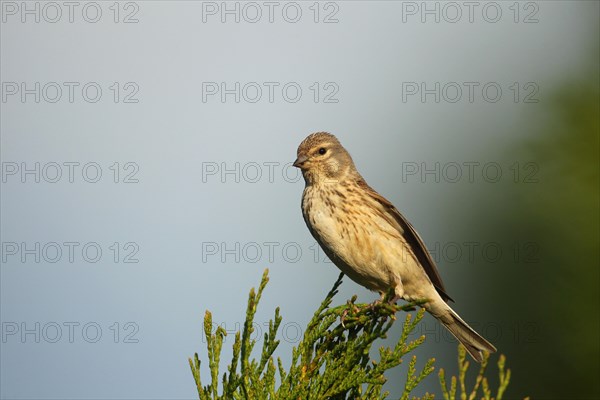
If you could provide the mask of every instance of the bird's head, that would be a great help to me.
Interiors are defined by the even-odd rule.
[[[299,146],[297,152],[297,158],[293,164],[296,167],[301,169],[306,183],[312,183],[328,181],[340,181],[352,174],[356,173],[355,167],[352,158],[334,135],[324,132],[318,132],[312,134],[305,138]]]

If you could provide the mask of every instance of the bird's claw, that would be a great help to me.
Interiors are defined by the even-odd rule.
[[[345,322],[345,320],[348,315],[350,311],[350,308],[346,308],[342,313],[341,317],[340,318],[342,327],[345,329],[346,329]],[[359,312],[360,310],[356,305],[352,304],[350,305],[354,308],[351,310],[355,313]]]

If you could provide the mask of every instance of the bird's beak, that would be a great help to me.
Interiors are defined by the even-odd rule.
[[[306,156],[300,156],[294,161],[293,165],[294,167],[301,168],[304,163],[308,160],[308,157]]]

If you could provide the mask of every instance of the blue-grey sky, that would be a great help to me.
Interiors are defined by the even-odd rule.
[[[459,3],[382,1],[294,2],[237,2],[163,1],[46,3],[2,1],[0,37],[2,201],[1,208],[2,255],[0,308],[2,325],[0,395],[1,399],[93,398],[98,399],[191,399],[197,396],[186,358],[197,351],[203,356],[202,323],[205,308],[212,311],[214,320],[233,332],[243,321],[247,293],[268,266],[271,278],[256,319],[259,325],[269,321],[276,306],[282,307],[284,336],[278,353],[286,363],[299,333],[339,273],[318,250],[301,217],[300,204],[303,182],[291,166],[299,142],[310,132],[326,130],[338,136],[369,183],[389,199],[412,221],[430,247],[451,242],[470,206],[457,189],[463,185],[489,183],[498,167],[488,155],[528,136],[519,126],[520,116],[543,103],[545,91],[563,77],[586,75],[591,36],[597,33],[598,2],[487,2]],[[495,317],[475,307],[469,291],[477,264],[448,265],[441,259],[440,270],[463,318],[485,327]],[[417,352],[422,361],[431,355],[453,363],[455,343],[431,340]],[[345,279],[337,304],[357,293],[362,301],[372,301],[378,296]],[[511,164],[499,164],[502,179],[513,179]],[[399,395],[400,371],[390,384],[392,395]],[[434,378],[422,390],[438,391]],[[228,361],[231,352],[228,339],[223,358]],[[473,182],[468,182],[468,165],[473,165]],[[456,215],[448,215],[448,203],[456,207]],[[435,331],[432,318],[423,329]]]

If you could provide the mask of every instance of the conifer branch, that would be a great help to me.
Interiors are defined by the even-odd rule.
[[[422,305],[425,301],[416,301],[401,306],[389,303],[394,293],[389,293],[380,301],[370,304],[359,304],[355,295],[343,305],[331,307],[334,298],[342,282],[343,274],[339,276],[331,289],[310,320],[299,344],[293,348],[290,366],[286,368],[280,358],[275,361],[274,354],[280,343],[276,337],[282,320],[278,307],[263,337],[262,347],[258,359],[251,357],[257,341],[252,337],[255,314],[264,289],[268,282],[268,270],[265,270],[258,290],[251,289],[247,304],[245,321],[241,332],[236,332],[233,345],[231,362],[224,373],[219,387],[219,370],[221,353],[226,331],[220,326],[212,333],[212,314],[206,310],[204,321],[204,329],[211,382],[207,385],[203,385],[200,374],[201,362],[197,353],[189,361],[200,400],[235,399],[275,399],[279,400],[314,399],[385,399],[390,394],[383,389],[389,370],[401,364],[406,356],[425,342],[424,335],[409,341],[409,337],[424,316],[424,309],[420,308],[415,314],[407,313]],[[487,380],[483,377],[488,359],[487,354],[471,392],[467,396],[466,374],[469,364],[465,359],[465,350],[461,347],[459,351],[459,378],[462,400],[474,400],[480,388],[485,398],[491,398]],[[434,369],[434,359],[429,359],[421,369],[417,370],[417,357],[411,356],[401,400],[408,400],[415,389]],[[371,358],[373,344],[378,340],[386,338],[400,311],[406,312],[400,338],[393,348],[380,346],[377,360]],[[450,390],[446,386],[444,371],[440,370],[439,376],[444,400],[456,400],[457,378],[452,376]],[[500,374],[500,386],[495,400],[500,400],[510,380],[510,370],[504,370],[505,360],[502,355],[498,363]],[[432,400],[434,396],[426,392],[423,399]]]

